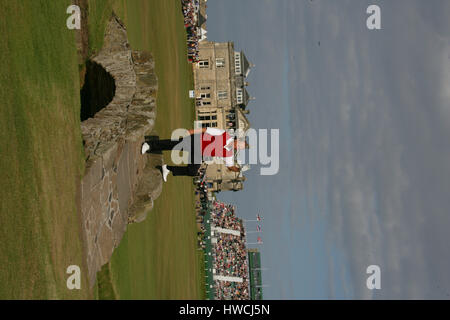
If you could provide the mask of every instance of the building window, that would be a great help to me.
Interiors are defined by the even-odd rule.
[[[215,115],[211,115],[213,116],[207,115],[209,116],[198,116],[198,120],[201,121],[217,120],[217,116]]]
[[[206,115],[215,114],[218,112],[215,110],[213,111],[198,111],[199,114]]]
[[[202,128],[215,127],[217,127],[217,122],[204,122],[200,125],[202,125]]]
[[[201,93],[200,97],[201,99],[206,98],[210,98],[211,97],[210,93]]]
[[[217,127],[217,122],[203,122],[202,124],[202,128],[215,127]]]
[[[201,85],[200,90],[204,91],[209,90],[212,88],[209,86],[202,86]]]
[[[235,74],[241,74],[241,58],[240,53],[235,52]]]
[[[196,106],[201,107],[199,106],[211,105],[211,102],[209,101],[204,101],[200,99],[197,99],[196,104]]]
[[[242,104],[243,102],[243,90],[241,88],[237,88],[239,89],[236,89],[236,99],[238,104]]]
[[[198,62],[199,67],[202,68],[209,68],[209,61],[207,60],[202,60]]]
[[[216,61],[216,67],[225,67],[225,59],[223,58],[217,58]]]
[[[218,99],[221,100],[227,99],[227,91],[218,91]]]

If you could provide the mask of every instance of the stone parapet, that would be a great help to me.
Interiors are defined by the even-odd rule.
[[[88,168],[96,158],[100,157],[120,139],[129,140],[135,140],[153,129],[156,117],[156,97],[158,86],[158,81],[154,69],[154,62],[150,53],[146,52],[132,51],[128,42],[126,30],[119,18],[113,15],[106,28],[103,48],[92,60],[103,67],[114,78],[115,88],[115,93],[111,102],[93,117],[83,121],[81,125],[86,158]]]
[[[141,145],[144,141],[144,136],[153,130],[156,117],[156,101],[158,82],[154,69],[154,62],[150,53],[130,50],[126,30],[120,19],[113,14],[106,28],[103,48],[91,60],[104,68],[114,79],[115,93],[110,103],[93,117],[81,122],[81,128],[86,158],[85,173],[81,183],[81,211],[90,285],[94,286],[97,272],[109,261],[114,250],[118,246],[129,223],[143,221],[153,206],[153,202],[162,192],[162,174],[155,168],[155,164],[162,164],[162,155],[147,156],[140,153]]]

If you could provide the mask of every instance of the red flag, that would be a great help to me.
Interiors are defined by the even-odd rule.
[[[260,221],[262,220],[262,218],[258,213],[257,215],[257,220]]]
[[[262,238],[260,237],[258,237],[257,240],[258,243],[262,243]]]

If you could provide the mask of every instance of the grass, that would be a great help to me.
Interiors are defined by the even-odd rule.
[[[0,262],[0,298],[19,299],[37,298],[42,299],[68,298],[72,299],[87,298],[93,296],[88,289],[84,262],[80,220],[76,205],[77,185],[83,170],[82,144],[80,131],[79,108],[80,104],[78,67],[74,37],[74,31],[66,29],[66,9],[70,4],[69,0],[50,1],[22,0],[22,1],[0,1],[0,98],[2,105],[0,112],[0,180],[3,184],[0,199]],[[68,290],[66,286],[66,268],[74,263],[82,268],[82,290]]]
[[[155,206],[145,222],[134,225],[130,225],[120,245],[114,253],[110,264],[111,280],[120,299],[201,299],[204,289],[201,283],[200,267],[196,252],[196,230],[194,204],[194,193],[192,179],[187,177],[171,179],[164,186],[163,193],[155,202]],[[187,63],[186,38],[181,10],[180,1],[155,1],[135,0],[133,1],[120,1],[115,4],[115,10],[124,21],[127,27],[130,44],[133,49],[150,51],[154,56],[159,84],[157,105],[158,111],[155,129],[161,137],[168,137],[175,128],[192,128],[194,116],[193,102],[188,98],[188,90],[193,88],[193,77],[191,65]],[[169,153],[164,158],[169,159]]]
[[[155,207],[147,220],[140,224],[130,226],[119,247],[113,255],[111,263],[99,272],[97,286],[98,298],[115,296],[124,299],[147,299],[202,298],[203,287],[201,283],[200,266],[196,252],[196,231],[192,180],[188,178],[178,178],[165,184],[163,194],[155,202]],[[130,43],[133,49],[150,51],[154,56],[159,83],[158,98],[158,115],[155,129],[161,137],[169,137],[173,129],[180,127],[191,128],[193,124],[193,103],[188,97],[188,90],[193,88],[193,79],[192,68],[187,62],[184,28],[179,1],[118,1],[104,1],[95,8],[90,8],[88,12],[98,12],[102,18],[112,8],[124,20],[127,27]],[[89,39],[90,51],[97,51],[94,40]],[[89,24],[90,35],[98,30],[98,26]],[[109,294],[104,292],[110,290]]]
[[[71,4],[71,0],[30,0],[12,1],[0,0],[0,98],[3,104],[0,110],[0,179],[2,186],[0,201],[0,299],[85,299],[89,298],[104,299],[198,299],[203,297],[201,263],[196,253],[196,232],[193,187],[191,178],[172,178],[164,187],[162,195],[155,202],[155,207],[145,222],[130,226],[112,260],[98,275],[97,285],[92,291],[88,287],[79,213],[77,207],[77,186],[84,171],[83,152],[80,129],[80,100],[79,67],[76,52],[74,32],[66,28],[66,8]],[[193,123],[193,103],[188,97],[188,90],[194,87],[192,70],[186,59],[185,35],[179,0],[161,0],[157,1],[89,0],[89,53],[93,54],[101,48],[105,25],[112,8],[123,18],[127,26],[131,45],[134,49],[148,50],[154,55],[159,80],[157,124],[155,128],[162,137],[168,137],[173,129],[180,127],[191,128]],[[82,290],[66,289],[67,267],[73,264],[81,266]]]
[[[97,287],[96,285],[97,292],[97,296],[95,297],[99,300],[115,300],[117,299],[117,295],[113,286],[113,284],[111,280],[110,268],[110,264],[105,264],[102,268],[100,272],[98,272]]]
[[[104,29],[106,24],[108,20],[111,16],[111,9],[114,3],[114,0],[88,0],[88,12],[89,34],[89,55],[92,55],[100,51],[103,44],[104,33]]]

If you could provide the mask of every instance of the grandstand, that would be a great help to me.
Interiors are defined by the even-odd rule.
[[[204,196],[202,202],[200,214],[202,216],[203,232],[203,238],[201,242],[205,257],[205,269],[206,299],[213,300],[262,300],[262,295],[261,261],[260,252],[256,249],[246,249],[246,242],[245,231],[243,220],[236,216],[236,207]]]
[[[206,293],[207,299],[226,300],[235,300],[237,299],[246,300],[250,299],[249,275],[248,268],[247,252],[245,242],[245,232],[242,219],[236,216],[234,207],[218,201],[207,201],[205,208],[205,212],[203,218],[203,223],[205,232],[203,239],[205,256],[206,282]]]

